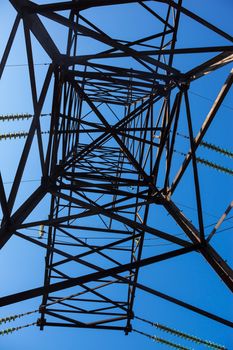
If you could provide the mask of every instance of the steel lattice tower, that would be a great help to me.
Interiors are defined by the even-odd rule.
[[[0,298],[0,306],[42,296],[40,327],[55,326],[108,329],[119,329],[129,333],[134,315],[135,290],[140,289],[222,323],[232,327],[232,322],[140,283],[138,270],[142,267],[170,259],[186,254],[197,254],[209,264],[228,289],[233,290],[233,271],[211,244],[211,238],[205,235],[197,151],[232,85],[233,78],[231,72],[202,124],[197,128],[190,101],[190,87],[196,81],[230,63],[233,58],[232,37],[183,6],[182,1],[82,0],[61,2],[41,5],[27,0],[9,0],[17,14],[0,64],[0,77],[4,71],[19,25],[23,25],[34,112],[30,128],[8,197],[0,176],[0,198],[3,217],[0,232],[0,248],[14,235],[46,249],[44,286]],[[126,37],[115,38],[99,28],[87,18],[88,11],[108,7],[114,16],[115,5],[137,7],[149,14],[162,29],[149,36],[142,36],[130,42]],[[179,48],[179,25],[181,16],[185,16],[216,34],[226,45]],[[41,182],[38,187],[17,206],[20,185],[34,141],[38,150]],[[185,215],[173,199],[188,170],[190,175],[197,211],[195,223]],[[40,92],[38,87],[32,40],[34,39],[47,56],[50,62]],[[193,55],[200,56],[211,53],[212,57],[184,72],[176,68],[176,60],[182,55],[188,59]],[[61,51],[52,32],[57,24],[68,32],[65,50]],[[169,245],[146,254],[143,248],[148,237],[155,237]],[[49,120],[49,133],[45,139],[42,135],[42,114],[48,100],[52,101]],[[177,146],[184,122],[186,126],[186,149],[180,144],[185,155],[183,160],[177,152]],[[46,232],[47,242],[31,237],[26,229],[40,227],[41,233]],[[162,17],[153,8],[153,3],[162,3],[165,10]],[[41,203],[50,203],[47,213],[40,209]],[[165,215],[173,227],[172,232],[167,229]],[[90,53],[82,54],[82,45],[87,45]],[[178,229],[184,236],[176,235]],[[60,303],[52,304],[59,299]]]

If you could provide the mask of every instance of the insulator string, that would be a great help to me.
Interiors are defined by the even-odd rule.
[[[0,121],[13,121],[18,120],[18,121],[22,120],[26,120],[30,119],[34,117],[34,115],[27,113],[24,113],[20,114],[12,114],[4,115],[0,115]],[[42,114],[40,114],[41,117],[45,116],[49,116],[52,114],[48,113],[44,114],[46,113]]]
[[[131,329],[135,332],[149,338],[150,339],[155,342],[157,342],[168,346],[174,348],[178,350],[193,350],[193,349],[185,347],[179,344],[177,344],[173,342],[169,341],[166,339],[153,335],[148,334],[144,332],[135,329]]]
[[[200,338],[175,329],[169,327],[159,323],[155,323],[149,320],[136,316],[135,315],[135,319],[137,319],[145,323],[149,324],[154,327],[160,330],[171,334],[182,338],[189,341],[194,342],[197,344],[202,345],[204,345],[215,350],[226,350],[226,347],[222,345],[217,344],[208,340],[205,340]]]
[[[229,150],[223,148],[217,145],[210,143],[206,141],[201,141],[200,144],[201,147],[204,147],[219,153],[223,155],[228,157],[233,158],[233,152]],[[190,139],[189,138],[188,136],[177,132],[176,134],[186,139]]]
[[[19,318],[21,318],[28,315],[35,313],[39,312],[38,311],[38,309],[36,310],[30,311],[25,313],[14,315],[3,318],[0,319],[0,325],[4,323],[6,323],[14,321]]]
[[[196,161],[199,163],[214,169],[218,171],[222,172],[229,175],[233,175],[233,170],[222,166],[220,165],[203,158],[197,157],[196,156]],[[178,154],[182,155],[186,157],[187,155],[186,153],[182,152],[179,151],[174,149],[174,152]]]
[[[37,325],[37,322],[35,322],[21,326],[16,327],[8,328],[4,330],[0,330],[0,335],[7,335],[11,334],[16,331],[32,326]]]

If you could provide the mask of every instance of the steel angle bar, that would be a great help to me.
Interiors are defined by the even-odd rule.
[[[232,69],[225,82],[221,89],[206,118],[198,134],[195,138],[194,142],[195,146],[195,150],[199,146],[216,115],[230,89],[233,82],[233,69]],[[190,151],[189,151],[183,163],[175,177],[171,186],[170,193],[172,194],[175,190],[183,175],[189,164],[191,160],[191,155]]]
[[[27,12],[25,6],[30,6],[30,2],[26,0],[10,0],[11,3],[19,14],[24,15],[24,19],[27,23],[28,26],[33,34],[46,52],[52,61],[54,63],[59,64],[60,58],[61,56],[59,51],[57,47],[47,31],[37,15],[35,14],[27,14]]]
[[[178,305],[196,313],[220,323],[232,328],[233,328],[233,322],[231,321],[218,316],[207,311],[187,303],[179,299],[173,297],[161,292],[147,286],[137,283],[138,288],[158,297]]]
[[[155,0],[158,2],[165,3],[177,9],[179,9],[179,11],[189,17],[198,22],[204,26],[208,28],[221,36],[230,41],[233,42],[233,37],[223,31],[207,21],[193,12],[182,6],[179,6],[175,1],[167,0]]]
[[[113,219],[121,222],[132,228],[134,228],[138,230],[138,231],[145,230],[145,231],[161,238],[185,247],[191,246],[189,242],[161,231],[154,228],[150,226],[144,225],[140,223],[134,221],[126,217],[113,213],[111,210],[103,209],[102,206],[99,206],[88,203],[76,198],[70,198],[66,195],[62,193],[57,193],[57,192],[53,190],[49,191],[54,195],[62,198],[77,204],[79,204],[84,208],[88,209],[93,210],[94,213],[100,213],[108,217],[112,217]]]
[[[70,288],[80,284],[84,284],[93,281],[97,280],[104,277],[111,276],[116,277],[117,274],[127,271],[131,268],[138,266],[145,266],[161,261],[194,251],[199,249],[199,246],[192,245],[191,247],[182,248],[174,251],[158,255],[158,256],[143,259],[139,262],[135,262],[119,266],[104,270],[99,271],[89,274],[75,278],[52,284],[46,287],[40,287],[18,293],[0,298],[0,306],[8,305],[19,302],[25,300],[37,297],[41,295],[45,292],[51,293],[68,288]],[[122,278],[121,276],[118,276],[118,280]]]
[[[11,31],[7,44],[4,52],[0,63],[0,79],[1,79],[6,63],[12,46],[17,30],[21,19],[19,14],[18,13],[14,22],[14,24]]]
[[[71,10],[80,11],[93,7],[104,6],[109,6],[123,4],[137,3],[137,1],[135,0],[86,0],[88,1],[83,0],[79,0],[78,4],[72,1],[66,1],[58,3],[43,4],[39,5],[35,4],[29,4],[25,5],[25,7],[29,12],[34,13],[41,13],[54,11],[58,12],[59,11]],[[150,0],[141,0],[144,1],[152,1]]]

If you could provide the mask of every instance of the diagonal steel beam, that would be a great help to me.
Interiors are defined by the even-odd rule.
[[[233,69],[232,69],[225,82],[218,95],[207,116],[199,132],[194,141],[195,146],[195,150],[197,149],[204,137],[206,133],[223,102],[230,89],[233,82]],[[189,164],[191,160],[191,150],[189,150],[185,159],[174,179],[169,192],[171,193],[172,195],[175,190]]]
[[[36,12],[41,13],[53,11],[61,11],[70,10],[81,11],[92,7],[105,6],[124,4],[137,3],[137,1],[135,0],[79,0],[78,2],[70,1],[66,1],[58,3],[53,3],[41,5],[38,5],[32,2],[33,3],[24,7],[32,13]],[[152,1],[150,0],[141,0],[144,1]]]
[[[132,268],[145,266],[177,256],[191,252],[197,250],[199,246],[192,245],[194,246],[179,249],[174,251],[162,254],[152,257],[143,259],[139,262],[135,262],[126,264],[108,269],[99,271],[89,274],[75,278],[71,278],[71,279],[49,285],[49,286],[36,288],[0,298],[0,306],[8,305],[40,296],[45,292],[48,293],[52,293],[61,290],[84,284],[89,282],[98,280],[104,277],[111,276],[115,277],[115,275],[127,271]],[[119,280],[122,276],[118,276]]]
[[[29,27],[33,34],[46,52],[53,62],[55,63],[59,62],[61,56],[59,51],[57,47],[44,26],[37,15],[33,14],[28,14],[23,10],[25,6],[30,6],[31,1],[25,0],[10,0],[11,3],[19,14],[24,16],[25,21],[26,20]]]
[[[3,72],[9,55],[14,39],[21,19],[19,14],[18,13],[14,22],[14,24],[11,31],[7,44],[4,52],[0,63],[0,80]]]
[[[233,42],[233,37],[230,35],[207,21],[193,12],[182,6],[179,6],[175,1],[169,0],[156,0],[156,2],[166,3],[167,4],[175,8],[180,10],[182,13],[196,21],[206,27],[223,37],[228,40],[232,42]]]

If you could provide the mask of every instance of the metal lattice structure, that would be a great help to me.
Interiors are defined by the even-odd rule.
[[[233,61],[232,37],[181,5],[182,1],[85,0],[61,2],[41,5],[27,0],[9,0],[17,14],[0,64],[0,76],[4,71],[19,25],[23,24],[34,112],[30,128],[8,198],[1,176],[0,181],[1,205],[3,216],[0,233],[0,244],[1,248],[14,235],[46,249],[44,286],[0,298],[1,307],[42,295],[40,327],[53,326],[110,329],[119,329],[129,333],[134,315],[134,301],[137,288],[232,327],[232,322],[147,286],[138,281],[140,267],[167,260],[195,252],[208,262],[218,276],[229,289],[233,291],[233,271],[211,244],[211,237],[205,235],[199,174],[196,153],[232,85],[233,78],[231,72],[197,133],[197,129],[190,105],[190,85]],[[153,18],[157,31],[150,35],[138,37],[133,42],[122,36],[117,39],[96,26],[88,17],[88,10],[107,8],[114,14],[115,5],[125,10],[125,6],[136,7]],[[176,49],[180,17],[186,16],[214,33],[230,45],[181,48]],[[38,187],[15,207],[23,174],[34,142],[38,148],[41,180]],[[192,223],[174,202],[173,197],[188,170],[191,175],[197,209],[196,222]],[[50,60],[39,96],[32,43],[35,39]],[[199,56],[211,53],[211,58],[185,72],[179,70],[174,63],[177,58],[195,55]],[[185,123],[187,149],[182,151],[186,154],[184,161],[177,153],[177,140],[181,131],[179,123]],[[64,52],[60,50],[52,31],[57,24],[68,31]],[[53,101],[49,118],[49,135],[43,135],[41,125],[47,99]],[[155,237],[168,246],[145,253],[143,248],[148,237]],[[39,229],[42,236],[46,234],[47,242],[31,237],[28,233],[27,228]],[[161,211],[168,216],[174,228],[171,232],[157,214]],[[160,3],[164,10],[163,15],[158,14],[152,6]],[[44,202],[51,204],[46,215],[39,207]],[[90,53],[82,54],[82,45],[89,48]],[[177,235],[176,227],[184,236]]]

